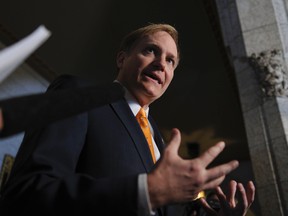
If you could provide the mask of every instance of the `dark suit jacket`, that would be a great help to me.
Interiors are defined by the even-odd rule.
[[[145,138],[133,114],[124,98],[96,108],[72,117],[51,124],[35,131],[27,131],[19,151],[9,180],[4,188],[2,195],[2,211],[19,209],[23,212],[34,213],[35,208],[41,208],[41,215],[54,215],[61,211],[65,213],[88,212],[92,214],[111,215],[115,214],[136,215],[137,211],[137,174],[150,172],[153,166],[152,158]],[[74,87],[81,87],[87,84],[71,76],[61,76],[52,83],[48,90],[53,90]],[[153,120],[149,118],[155,133],[155,140],[160,151],[165,147],[159,132]],[[64,107],[59,112],[66,111]],[[73,100],[73,94],[70,99]]]

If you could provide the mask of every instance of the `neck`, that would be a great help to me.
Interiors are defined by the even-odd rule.
[[[127,93],[137,101],[139,105],[145,109],[147,109],[152,102],[146,100],[145,97],[141,97],[141,94],[140,96],[136,94],[128,88],[125,85],[125,84],[117,79],[113,82],[117,82],[121,84],[125,90],[126,94],[127,94]]]

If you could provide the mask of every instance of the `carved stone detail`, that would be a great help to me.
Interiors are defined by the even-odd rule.
[[[265,96],[269,97],[273,96],[280,97],[288,97],[288,78],[286,69],[283,56],[281,50],[272,50],[264,51],[256,55],[254,52],[251,56],[250,59],[253,66],[256,70],[256,72],[259,77],[260,83]]]

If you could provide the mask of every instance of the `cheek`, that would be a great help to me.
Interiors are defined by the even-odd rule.
[[[125,76],[130,76],[128,77],[132,76],[133,77],[137,75],[135,74],[138,69],[139,66],[138,65],[137,61],[133,61],[132,60],[125,62],[125,65],[123,67],[123,71],[125,72],[123,72]]]
[[[165,79],[166,83],[165,83],[168,87],[171,82],[174,76],[174,71],[170,71],[172,72],[167,72],[166,74],[166,78]]]
[[[165,83],[162,89],[163,93],[166,91],[170,84],[174,76],[174,72],[170,72],[172,73],[166,73],[165,79]]]
[[[130,60],[127,66],[129,70],[130,71],[132,72],[130,73],[137,73],[139,71],[143,70],[145,67],[145,65],[142,60],[138,58],[134,58]]]

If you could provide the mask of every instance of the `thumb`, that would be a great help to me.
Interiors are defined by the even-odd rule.
[[[171,132],[171,136],[170,141],[169,140],[167,147],[167,151],[169,148],[169,151],[174,152],[178,155],[178,150],[180,146],[181,140],[181,135],[180,131],[176,128],[173,128]]]

